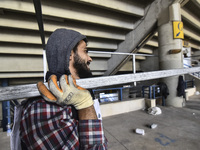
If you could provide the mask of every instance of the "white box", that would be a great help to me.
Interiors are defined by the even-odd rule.
[[[145,101],[147,108],[155,107],[156,105],[156,99],[149,99],[145,98]]]

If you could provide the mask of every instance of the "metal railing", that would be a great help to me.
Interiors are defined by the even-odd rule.
[[[185,89],[189,88],[193,88],[194,86],[194,80],[185,80]]]
[[[134,88],[135,87],[131,86],[129,87],[122,87],[108,88],[98,89],[94,89],[92,90],[95,96],[95,98],[97,98],[98,99],[100,103],[109,102],[119,101],[126,100],[138,97],[142,97],[141,94],[141,87],[139,90]]]
[[[193,73],[188,73],[191,75],[195,76],[195,77],[200,79],[200,72],[195,72]],[[185,64],[184,63],[184,68],[192,68],[192,66]]]
[[[154,99],[162,97],[161,96],[160,90],[160,86],[158,85],[152,85],[150,86],[143,86],[142,89],[142,94],[144,98],[147,97],[145,98]]]

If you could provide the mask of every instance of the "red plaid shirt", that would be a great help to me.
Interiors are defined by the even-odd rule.
[[[72,150],[83,149],[99,150],[103,150],[107,149],[107,141],[104,135],[102,124],[101,120],[81,120],[79,121],[72,118],[72,111],[70,106],[61,107],[58,105],[48,103],[42,99],[34,101],[26,106],[26,107],[22,112],[22,119],[20,123],[20,135],[22,140],[25,144],[28,149],[32,149],[37,150],[46,149],[50,150],[57,149],[68,149]]]

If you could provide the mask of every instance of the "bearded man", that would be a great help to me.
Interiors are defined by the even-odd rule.
[[[80,78],[85,78],[93,76],[88,65],[93,61],[88,54],[87,45],[87,40],[85,36],[73,30],[63,29],[58,29],[52,33],[48,40],[46,47],[46,53],[48,66],[49,70],[46,75],[46,80],[48,80],[49,86],[49,91],[41,81],[37,85],[42,97],[33,98],[28,100],[23,106],[20,125],[20,134],[22,146],[22,149],[46,149],[50,150],[55,149],[68,149],[72,150],[85,149],[107,149],[107,141],[104,135],[101,119],[97,118],[97,112],[99,117],[99,112],[95,111],[93,99],[89,91],[77,85],[75,81]],[[60,79],[60,87],[57,83],[57,79]]]

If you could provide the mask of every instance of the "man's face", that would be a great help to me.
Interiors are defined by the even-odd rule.
[[[86,48],[86,44],[83,40],[81,41],[80,41],[78,46],[77,49],[76,53],[74,53],[73,58],[73,66],[75,70],[76,74],[79,78],[87,78],[92,77],[92,74],[89,67],[90,63],[92,60],[90,56],[88,55],[87,46]]]

